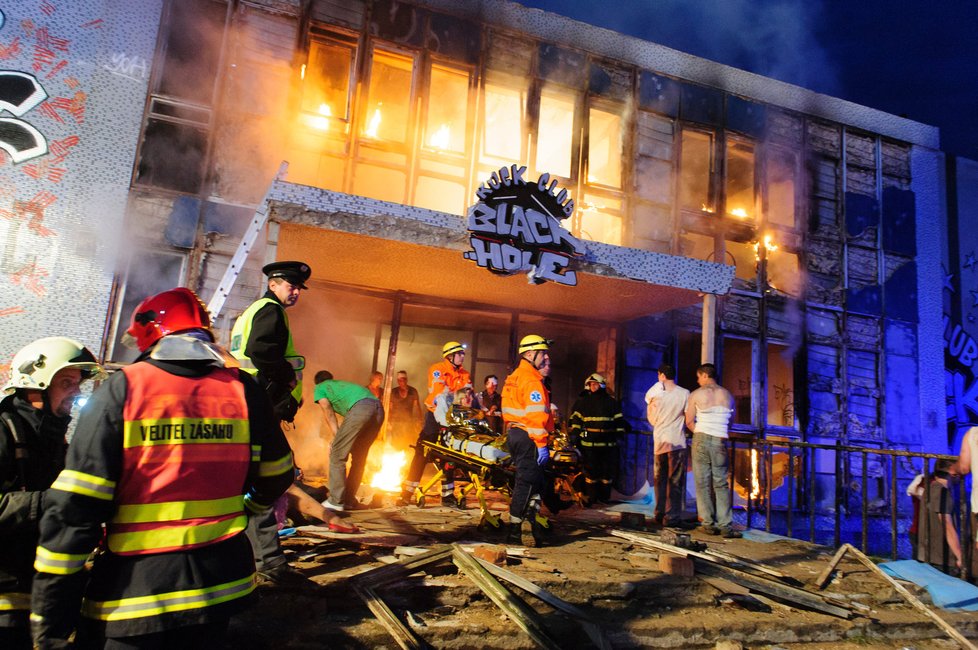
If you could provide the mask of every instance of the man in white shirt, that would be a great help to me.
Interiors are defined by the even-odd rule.
[[[714,535],[721,534],[726,538],[739,538],[743,535],[732,527],[732,509],[729,477],[728,473],[729,457],[727,446],[729,420],[733,411],[733,398],[729,392],[717,383],[715,365],[706,362],[697,368],[697,381],[700,387],[690,395],[685,414],[686,426],[693,431],[692,456],[698,515],[702,522],[702,531]]]
[[[677,527],[681,525],[682,501],[686,463],[686,439],[684,431],[684,416],[690,392],[675,383],[676,369],[668,364],[662,364],[658,369],[658,382],[655,386],[661,386],[661,390],[654,391],[647,408],[647,418],[653,428],[654,452],[655,522],[666,526]]]

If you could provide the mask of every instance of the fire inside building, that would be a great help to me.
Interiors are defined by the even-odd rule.
[[[935,128],[502,0],[149,0],[137,3],[21,3],[6,9],[0,39],[8,94],[14,78],[30,81],[32,92],[6,98],[1,230],[4,234],[3,353],[7,359],[40,329],[85,340],[109,364],[126,364],[136,355],[120,343],[135,304],[154,291],[190,286],[211,305],[224,343],[235,318],[265,289],[260,267],[273,260],[302,260],[313,269],[308,290],[288,316],[309,376],[322,369],[359,384],[379,370],[388,396],[401,369],[418,388],[445,341],[463,341],[477,390],[487,374],[506,377],[520,337],[533,331],[553,339],[553,399],[565,416],[588,376],[599,371],[620,401],[631,428],[623,444],[617,490],[630,495],[651,478],[652,451],[644,397],[663,361],[677,366],[679,385],[695,388],[695,367],[710,360],[735,399],[733,479],[739,521],[829,541],[871,537],[873,551],[896,554],[910,515],[905,487],[924,467],[920,455],[956,453],[960,435],[978,416],[974,395],[975,327],[967,298],[978,266],[965,243],[952,249],[976,202],[957,199],[977,173],[972,162],[945,160]],[[327,448],[307,380],[305,402],[289,435],[299,465],[310,475],[325,473]],[[956,364],[943,381],[945,343]],[[959,399],[946,404],[944,386]]]

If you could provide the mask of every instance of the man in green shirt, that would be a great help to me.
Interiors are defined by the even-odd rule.
[[[330,510],[341,511],[357,508],[356,494],[362,480],[369,449],[377,437],[384,419],[382,403],[364,386],[350,382],[334,380],[331,372],[324,370],[315,375],[314,399],[323,409],[327,425],[334,435],[330,450],[328,485],[329,495],[322,505]],[[348,475],[346,470],[348,458],[353,455]],[[342,424],[338,425],[336,414],[343,416]]]

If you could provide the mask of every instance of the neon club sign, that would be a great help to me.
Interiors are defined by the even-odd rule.
[[[463,257],[496,274],[505,275],[526,272],[530,283],[539,284],[548,281],[570,286],[577,285],[576,272],[569,268],[571,260],[584,255],[586,247],[559,223],[573,214],[574,202],[548,173],[541,174],[536,183],[525,179],[526,166],[512,165],[498,170],[475,191],[479,201],[468,209],[467,218],[471,250],[464,252]]]

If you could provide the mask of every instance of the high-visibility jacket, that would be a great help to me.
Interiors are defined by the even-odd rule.
[[[554,429],[554,420],[550,405],[550,393],[544,384],[543,377],[533,365],[525,359],[521,360],[515,371],[506,378],[502,392],[502,412],[505,428],[515,427],[524,429],[538,447],[545,447],[548,443],[549,435]]]
[[[434,413],[436,397],[447,387],[451,393],[471,384],[471,377],[469,372],[462,367],[456,368],[449,360],[445,359],[429,367],[427,378],[428,394],[424,401],[425,405],[430,412]]]
[[[219,620],[240,609],[255,584],[253,552],[245,534],[246,510],[263,513],[292,482],[294,472],[290,448],[261,388],[251,377],[234,369],[173,361],[141,361],[111,376],[94,393],[81,414],[64,469],[46,495],[36,559],[31,620],[36,640],[67,639],[80,615],[105,623],[106,636],[126,637]],[[96,557],[89,575],[82,569],[90,553],[100,543],[102,522],[106,524],[106,551]]]
[[[288,384],[294,375],[296,383],[291,392],[297,403],[302,401],[302,371],[305,365],[305,358],[296,352],[285,308],[277,299],[268,294],[251,304],[237,319],[232,328],[229,351],[239,362],[242,369],[253,375],[261,374],[264,380],[273,383]],[[284,324],[284,332],[268,331],[258,331],[255,327],[255,318],[258,312],[272,305],[275,314]],[[262,353],[256,349],[260,344],[277,348],[274,360],[261,358]],[[283,360],[277,358],[280,353]]]
[[[574,404],[570,418],[570,440],[583,447],[617,447],[620,438],[626,433],[625,422],[618,402],[602,388],[595,392],[585,391]]]

